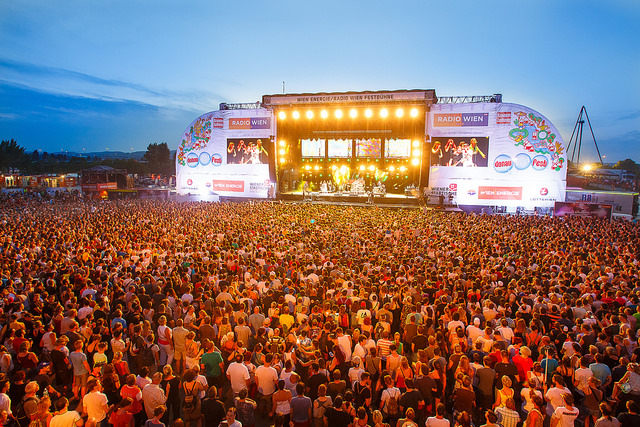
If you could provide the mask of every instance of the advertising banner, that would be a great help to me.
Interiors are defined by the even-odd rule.
[[[176,155],[177,192],[181,195],[210,195],[259,198],[266,198],[272,185],[269,176],[269,153],[267,149],[273,130],[274,121],[270,112],[264,109],[252,109],[248,110],[226,110],[209,112],[199,117],[190,124],[183,134]]]
[[[565,201],[566,185],[566,156],[564,143],[558,131],[549,120],[534,110],[517,104],[497,103],[475,103],[471,104],[437,104],[432,107],[426,120],[431,142],[429,186],[432,193],[445,192],[459,205],[504,206],[515,208],[533,209],[537,207],[553,208],[555,201]]]

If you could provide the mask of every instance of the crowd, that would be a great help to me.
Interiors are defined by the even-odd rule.
[[[260,426],[325,427],[574,426],[623,427],[640,425],[639,269],[640,233],[636,222],[544,217],[481,216],[432,211],[266,203],[109,202],[3,197],[0,202],[0,424],[13,427],[70,427],[88,425],[123,427],[201,426],[246,427]]]

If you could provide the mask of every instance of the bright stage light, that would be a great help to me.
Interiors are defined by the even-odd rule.
[[[338,169],[337,165],[333,165],[332,168],[332,170],[334,170]]]
[[[420,161],[420,159],[418,158],[413,158],[411,161],[411,163],[415,166],[419,165]]]
[[[406,171],[406,167],[405,166],[401,166],[399,169],[400,172],[404,172]]]
[[[284,140],[280,140],[279,142],[279,146],[281,147],[285,147],[286,143]]]
[[[393,166],[389,166],[388,170],[391,172],[395,171],[395,167]]]
[[[286,159],[287,158],[281,157],[280,159],[280,163],[285,163]]]
[[[413,117],[414,118],[418,116],[418,109],[416,108],[412,108],[410,112],[411,117]]]
[[[346,165],[342,165],[340,168],[340,171],[342,174],[346,174],[347,173],[349,169]]]
[[[286,113],[284,111],[280,111],[278,115],[279,119],[283,120],[286,119]]]
[[[380,110],[380,116],[381,118],[385,118],[388,117],[388,110],[385,108],[384,108]]]
[[[328,113],[327,110],[322,110],[321,113],[321,118],[326,119],[328,117]]]
[[[286,152],[285,149],[280,149],[279,152],[280,155],[283,156],[287,153]]]
[[[337,109],[334,114],[337,119],[339,119],[343,117],[343,113],[342,110],[338,109]]]
[[[360,165],[359,168],[359,170],[364,171],[366,169],[365,165]]]
[[[404,113],[404,110],[402,108],[398,108],[395,113],[397,115],[395,116],[399,118],[403,117]]]
[[[377,168],[373,165],[370,165],[369,168],[370,171],[373,171]]]
[[[306,165],[305,168],[307,170],[311,170],[311,166],[310,165]]]
[[[414,149],[412,153],[413,155],[413,157],[420,157],[420,153],[421,153],[419,149]]]
[[[295,111],[292,113],[292,117],[295,119],[299,119],[300,115],[301,114],[297,111]]]
[[[371,118],[373,114],[373,111],[370,109],[366,109],[365,111],[365,115],[367,118]]]
[[[592,165],[590,164],[585,164],[582,166],[582,170],[586,172],[590,171],[591,169],[592,171]]]
[[[318,171],[319,169],[320,171],[320,167],[317,165],[315,165],[314,170]]]
[[[306,113],[306,117],[309,119],[311,119],[315,116],[314,115],[313,111],[309,110]]]
[[[356,109],[351,109],[349,113],[350,117],[352,118],[356,118],[358,114]]]
[[[413,148],[419,148],[420,146],[420,141],[418,140],[414,140],[412,143]]]

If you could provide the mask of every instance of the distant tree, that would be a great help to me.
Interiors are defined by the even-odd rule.
[[[630,159],[626,159],[622,161],[618,161],[613,167],[615,169],[627,170],[637,175],[640,173],[640,165],[639,165],[632,160]]]
[[[144,155],[144,159],[148,162],[150,173],[156,173],[166,175],[172,175],[174,172],[174,165],[171,159],[171,153],[167,143],[163,142],[161,143],[153,143],[148,145],[147,150]]]
[[[24,166],[25,158],[25,149],[19,145],[15,139],[3,140],[0,143],[0,171],[8,171],[11,169],[19,169]]]

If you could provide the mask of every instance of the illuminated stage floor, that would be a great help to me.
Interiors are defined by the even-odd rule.
[[[424,202],[421,198],[414,196],[407,196],[403,194],[396,194],[388,193],[383,196],[376,195],[373,199],[373,203],[369,203],[367,195],[355,195],[348,193],[321,193],[317,192],[307,193],[304,197],[302,192],[297,191],[278,194],[278,200],[290,202],[345,205],[360,206],[371,206],[395,208],[425,208]],[[426,209],[437,209],[436,205],[428,205]],[[445,207],[445,210],[458,210],[457,207]]]

